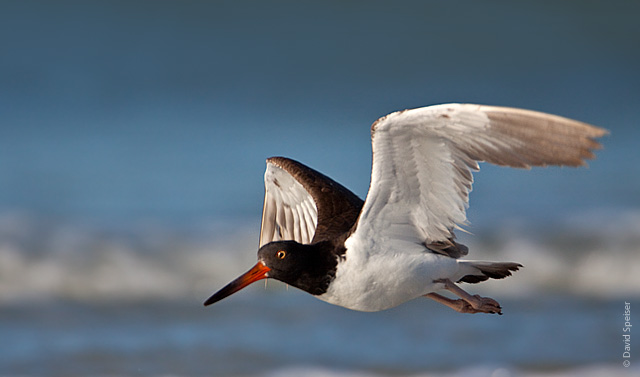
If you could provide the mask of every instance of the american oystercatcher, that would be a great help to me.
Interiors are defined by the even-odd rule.
[[[373,157],[370,187],[365,202],[332,179],[296,161],[282,157],[268,158],[265,176],[265,195],[257,265],[210,297],[204,305],[210,305],[261,279],[273,278],[303,290],[329,303],[360,311],[381,311],[424,295],[461,313],[501,313],[501,306],[493,299],[467,293],[458,284],[505,278],[522,266],[518,263],[460,260],[469,253],[467,247],[455,241],[454,229],[466,223],[466,210],[473,180],[471,172],[479,169],[478,162],[521,168],[551,165],[581,166],[594,157],[593,150],[601,147],[594,139],[607,134],[606,130],[563,117],[522,109],[469,104],[443,104],[392,113],[377,120],[371,127]],[[460,299],[452,299],[435,292],[446,289]]]

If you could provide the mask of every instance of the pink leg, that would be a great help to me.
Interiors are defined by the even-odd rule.
[[[484,297],[477,295],[471,295],[456,285],[448,279],[444,279],[438,282],[445,283],[445,288],[460,298],[457,300],[450,299],[436,293],[430,293],[425,296],[449,307],[461,313],[496,313],[501,315],[501,308],[498,302],[490,298]]]

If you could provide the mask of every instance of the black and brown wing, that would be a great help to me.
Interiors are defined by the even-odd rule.
[[[267,166],[265,174],[265,195],[261,227],[260,242],[260,247],[272,241],[291,240],[305,244],[313,243],[334,238],[350,230],[357,220],[364,202],[346,188],[328,177],[296,161],[282,157],[272,157],[267,160]]]

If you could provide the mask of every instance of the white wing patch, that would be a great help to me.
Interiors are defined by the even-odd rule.
[[[580,122],[557,116],[533,111],[509,108],[466,104],[446,104],[396,112],[379,119],[372,127],[372,139],[373,159],[371,185],[356,230],[352,236],[362,242],[372,237],[389,240],[403,240],[418,243],[445,241],[453,237],[453,228],[466,223],[466,210],[473,180],[472,171],[478,170],[478,162],[483,161],[506,166],[528,168],[532,166],[561,165],[577,166],[585,164],[584,159],[593,158],[592,150],[600,147],[593,139],[604,135],[607,131]]]
[[[285,170],[273,164],[268,162],[265,174],[265,194],[260,237],[260,247],[272,241],[291,240],[304,244],[310,243],[314,236],[318,218],[316,204],[312,197],[303,186]]]

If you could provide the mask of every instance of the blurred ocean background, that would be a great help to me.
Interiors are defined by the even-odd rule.
[[[0,376],[534,376],[640,376],[640,336],[636,336],[640,280],[640,2],[634,1],[187,1],[0,1]],[[277,282],[258,283],[208,309],[201,304],[209,295],[255,263],[262,203],[264,159],[275,154],[291,157],[322,171],[365,198],[370,176],[370,124],[391,111],[446,102],[465,102],[522,107],[579,119],[611,130],[588,169],[553,168],[524,171],[483,166],[476,178],[469,211],[471,235],[458,235],[471,249],[470,258],[521,262],[526,267],[507,280],[468,287],[470,291],[496,298],[504,307],[504,316],[458,314],[429,300],[417,300],[380,313],[360,313],[333,306]],[[630,368],[623,367],[624,302],[631,302],[633,331]]]

